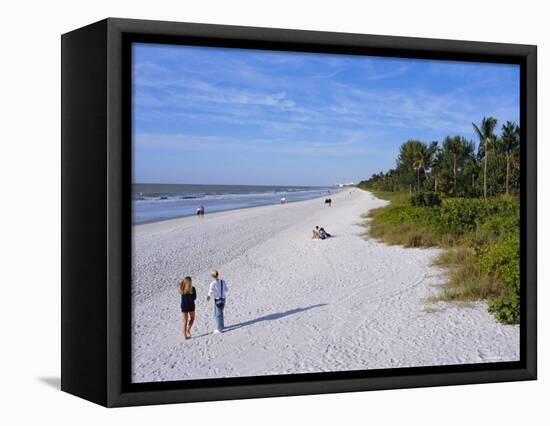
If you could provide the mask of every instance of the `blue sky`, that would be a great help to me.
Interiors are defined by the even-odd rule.
[[[327,185],[364,179],[373,173],[393,168],[400,144],[409,139],[442,141],[446,135],[462,135],[477,142],[471,124],[491,115],[498,119],[498,131],[506,120],[519,121],[519,66],[509,65],[455,62],[319,54],[145,44],[135,44],[133,48],[133,115],[134,183],[181,183],[275,185]]]

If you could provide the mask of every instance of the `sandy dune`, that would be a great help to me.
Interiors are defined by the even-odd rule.
[[[499,325],[487,312],[483,302],[462,306],[445,303],[427,304],[426,299],[437,292],[444,279],[443,271],[429,265],[438,252],[434,249],[408,249],[363,239],[360,214],[386,203],[357,188],[332,195],[333,207],[326,207],[320,199],[211,214],[203,219],[192,217],[134,226],[133,313],[133,381],[138,382],[293,373],[519,360],[519,327]],[[175,288],[176,281],[186,275],[191,275],[198,293],[197,318],[192,340],[182,341],[178,294]],[[205,301],[210,271],[218,268],[230,288],[226,308],[226,332],[220,335],[210,334],[214,327],[213,306]],[[310,239],[311,229],[319,223],[335,236],[324,241]]]

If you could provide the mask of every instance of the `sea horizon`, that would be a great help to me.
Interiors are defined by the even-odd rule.
[[[325,186],[283,185],[242,185],[220,184],[176,184],[146,183],[132,183],[132,221],[134,225],[170,219],[195,215],[198,207],[203,206],[206,214],[243,208],[277,204],[284,198],[286,202],[302,201],[328,195],[338,189],[337,185]]]

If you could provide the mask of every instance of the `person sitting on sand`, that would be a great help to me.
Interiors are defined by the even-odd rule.
[[[323,235],[327,238],[333,236],[327,232],[323,227],[321,227],[319,228],[319,232],[322,236]]]
[[[320,226],[315,226],[315,228],[312,232],[312,239],[319,239],[323,240],[327,238],[327,237],[326,233],[319,231],[323,228],[318,227]]]
[[[181,296],[181,309],[183,324],[183,335],[185,340],[191,338],[190,331],[195,319],[195,309],[196,291],[192,284],[192,279],[190,276],[186,276],[178,285],[178,289]]]
[[[215,270],[211,272],[211,276],[215,280],[211,282],[207,298],[208,302],[212,297],[214,300],[215,314],[216,328],[213,333],[219,333],[223,332],[224,326],[224,310],[227,291],[227,286],[224,280],[219,279],[219,272]]]
[[[332,236],[330,234],[324,230],[324,228],[317,226],[316,226],[314,232],[313,230],[315,237],[312,238],[316,238],[321,239],[323,240]]]

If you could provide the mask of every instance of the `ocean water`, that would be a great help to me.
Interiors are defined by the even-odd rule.
[[[204,206],[205,214],[241,208],[275,204],[279,204],[282,197],[286,198],[286,203],[327,196],[338,189],[334,187],[275,186],[227,185],[166,184],[132,184],[132,221],[134,225],[179,217],[195,215],[198,205]]]

